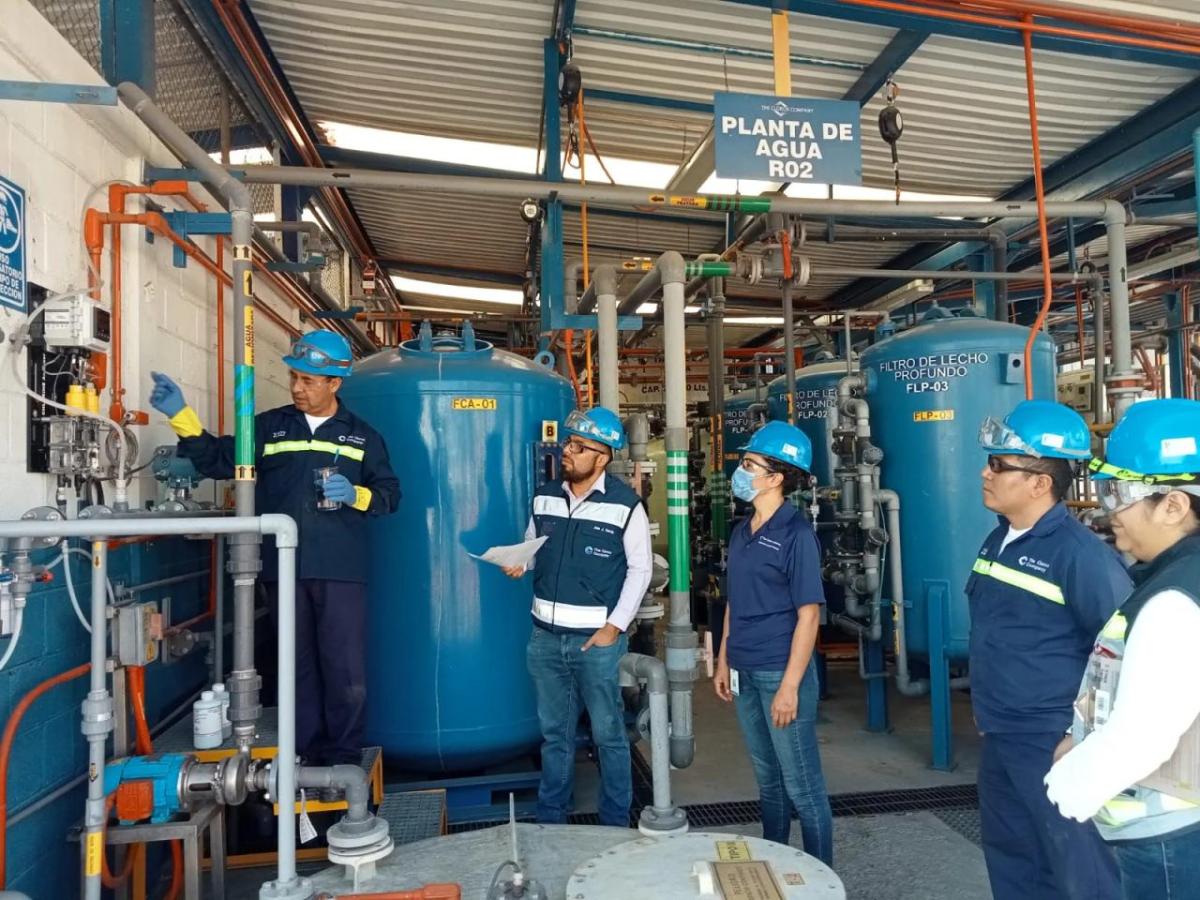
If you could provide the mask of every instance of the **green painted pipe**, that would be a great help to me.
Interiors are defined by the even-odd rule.
[[[687,263],[685,273],[687,278],[702,277],[729,277],[734,275],[734,266],[731,262],[709,261],[693,261]]]
[[[686,450],[667,450],[667,469],[668,549],[670,572],[669,591],[690,592],[690,545],[688,503],[688,467]]]

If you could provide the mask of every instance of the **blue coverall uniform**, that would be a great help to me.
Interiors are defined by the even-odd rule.
[[[312,432],[303,412],[291,405],[264,412],[256,416],[256,512],[290,515],[299,525],[296,598],[297,749],[312,764],[360,763],[365,716],[365,659],[367,547],[367,517],[393,513],[400,497],[399,482],[391,468],[383,438],[339,401],[336,413]],[[206,433],[179,439],[179,455],[190,459],[204,476],[224,480],[234,476],[234,440]],[[318,510],[314,469],[334,465],[352,484],[370,490],[370,501],[364,510],[345,505],[336,510]],[[264,538],[261,578],[275,610],[278,584],[273,538]]]
[[[1119,897],[1119,877],[1113,857],[1092,824],[1065,819],[1048,800],[1043,781],[1052,764],[1054,750],[1071,726],[1074,699],[1095,637],[1131,590],[1131,581],[1118,555],[1072,516],[1061,502],[1044,515],[1031,529],[1000,550],[1010,526],[1006,519],[986,538],[967,584],[971,616],[970,667],[973,710],[983,744],[978,780],[983,847],[995,900],[1106,900]]]

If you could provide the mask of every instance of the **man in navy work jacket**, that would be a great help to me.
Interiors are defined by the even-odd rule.
[[[296,598],[297,749],[312,764],[360,763],[365,713],[365,635],[367,551],[367,517],[394,512],[401,494],[382,437],[341,403],[336,396],[344,377],[351,375],[351,349],[345,338],[330,331],[314,331],[297,340],[284,361],[289,368],[292,404],[256,415],[256,512],[290,515],[299,525]],[[177,385],[169,377],[155,372],[150,404],[166,416],[179,437],[179,455],[190,459],[202,475],[226,480],[234,476],[234,439],[207,433]],[[275,609],[278,585],[275,553],[264,545],[262,579]],[[314,482],[316,468],[336,467],[337,473],[319,483]],[[341,504],[332,510],[317,507],[321,498]]]
[[[1085,421],[1069,407],[1044,401],[1024,401],[1002,422],[989,418],[980,430],[980,443],[990,456],[982,473],[984,505],[999,515],[1000,525],[986,538],[967,584],[971,615],[970,660],[971,693],[977,727],[984,737],[978,779],[983,848],[995,900],[1037,900],[1053,898],[1115,900],[1121,893],[1114,859],[1091,822],[1081,823],[1064,818],[1049,802],[1042,782],[1053,762],[1054,750],[1072,724],[1074,699],[1095,637],[1129,592],[1132,584],[1118,555],[1070,514],[1064,503],[1074,478],[1076,465],[1090,457],[1091,438]]]
[[[626,631],[633,620],[651,580],[652,556],[648,516],[638,495],[619,478],[607,479],[605,470],[614,453],[625,446],[625,434],[618,416],[601,406],[586,413],[572,412],[564,425],[568,436],[563,446],[563,482],[549,482],[536,492],[526,538],[547,537],[534,560],[533,630],[527,651],[527,664],[535,685],[543,741],[537,819],[545,823],[565,823],[573,789],[577,723],[583,709],[587,709],[600,762],[601,788],[598,813],[601,825],[628,827],[632,791],[631,764],[617,666],[627,650]],[[522,577],[524,567],[505,568],[510,577]]]

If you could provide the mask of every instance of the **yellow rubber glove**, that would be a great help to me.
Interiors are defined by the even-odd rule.
[[[203,428],[196,412],[190,406],[186,406],[168,421],[172,428],[179,437],[185,438],[196,437],[203,433]]]

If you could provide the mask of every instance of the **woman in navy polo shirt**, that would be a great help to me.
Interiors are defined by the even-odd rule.
[[[772,421],[753,434],[731,483],[734,496],[753,504],[753,515],[737,523],[729,541],[727,625],[714,678],[716,693],[724,701],[733,701],[759,786],[764,838],[788,844],[793,810],[800,821],[804,852],[832,865],[832,815],[822,771],[815,728],[819,692],[813,654],[819,623],[820,605],[824,603],[819,544],[806,517],[785,498],[798,488],[813,459],[810,439],[794,425]]]

